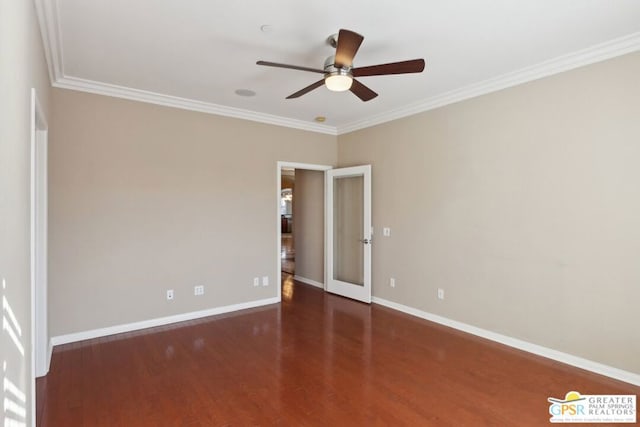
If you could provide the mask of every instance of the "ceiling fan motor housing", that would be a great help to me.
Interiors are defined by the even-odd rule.
[[[350,66],[345,66],[341,68],[337,68],[335,65],[335,57],[336,56],[332,55],[328,57],[327,57],[324,63],[324,68],[325,72],[330,73],[341,71],[345,72],[351,75],[351,69],[354,67]]]

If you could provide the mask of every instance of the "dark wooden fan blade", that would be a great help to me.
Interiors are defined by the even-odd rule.
[[[365,102],[370,100],[378,96],[378,94],[366,86],[354,79],[353,78],[352,85],[350,91],[358,97]]]
[[[288,99],[297,98],[321,86],[324,84],[324,79],[322,79],[292,94],[285,98]]]
[[[334,65],[338,68],[345,67],[343,66],[352,67],[353,59],[359,48],[364,38],[363,36],[349,30],[342,29],[339,31],[336,49],[335,61]]]
[[[274,67],[304,71],[320,73],[324,74],[326,72],[323,70],[300,66],[285,64],[278,63],[265,61],[257,61],[256,64],[258,65]]]
[[[424,59],[414,59],[416,60],[411,60],[392,63],[382,64],[371,66],[354,68],[352,71],[353,77],[358,77],[395,74],[416,73],[422,72],[425,67],[425,63]]]

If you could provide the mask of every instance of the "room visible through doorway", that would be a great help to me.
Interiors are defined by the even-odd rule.
[[[295,274],[294,220],[293,213],[293,203],[295,180],[295,169],[291,168],[283,168],[281,174],[281,193],[280,204],[281,226],[281,251],[280,255],[281,261],[281,271],[293,275]]]
[[[325,172],[332,169],[333,166],[279,161],[277,165],[277,261],[277,283],[281,283],[282,278],[291,277],[300,282],[319,287],[324,289],[324,270],[325,266],[324,235],[324,200]],[[279,286],[278,291],[278,299],[283,295]]]

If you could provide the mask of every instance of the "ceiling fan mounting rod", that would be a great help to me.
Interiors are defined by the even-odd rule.
[[[334,48],[337,48],[338,36],[339,36],[338,33],[336,33],[331,35],[326,39],[326,40],[329,45]]]

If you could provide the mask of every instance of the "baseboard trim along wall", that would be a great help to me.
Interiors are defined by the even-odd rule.
[[[294,275],[294,280],[311,285],[319,288],[324,289],[325,285],[323,283],[310,279],[300,276]]]
[[[51,347],[58,345],[70,343],[117,334],[129,332],[191,320],[252,308],[278,303],[281,301],[276,297],[230,305],[192,312],[125,324],[69,334],[51,337]]]
[[[51,340],[49,340],[49,343],[47,351],[46,370],[45,376],[47,373],[48,375],[48,373],[50,369],[50,365],[53,351],[53,345]]]
[[[569,354],[524,341],[470,325],[437,315],[419,310],[414,308],[373,296],[372,301],[377,304],[446,326],[518,349],[589,371],[609,377],[635,385],[640,386],[640,375]]]

